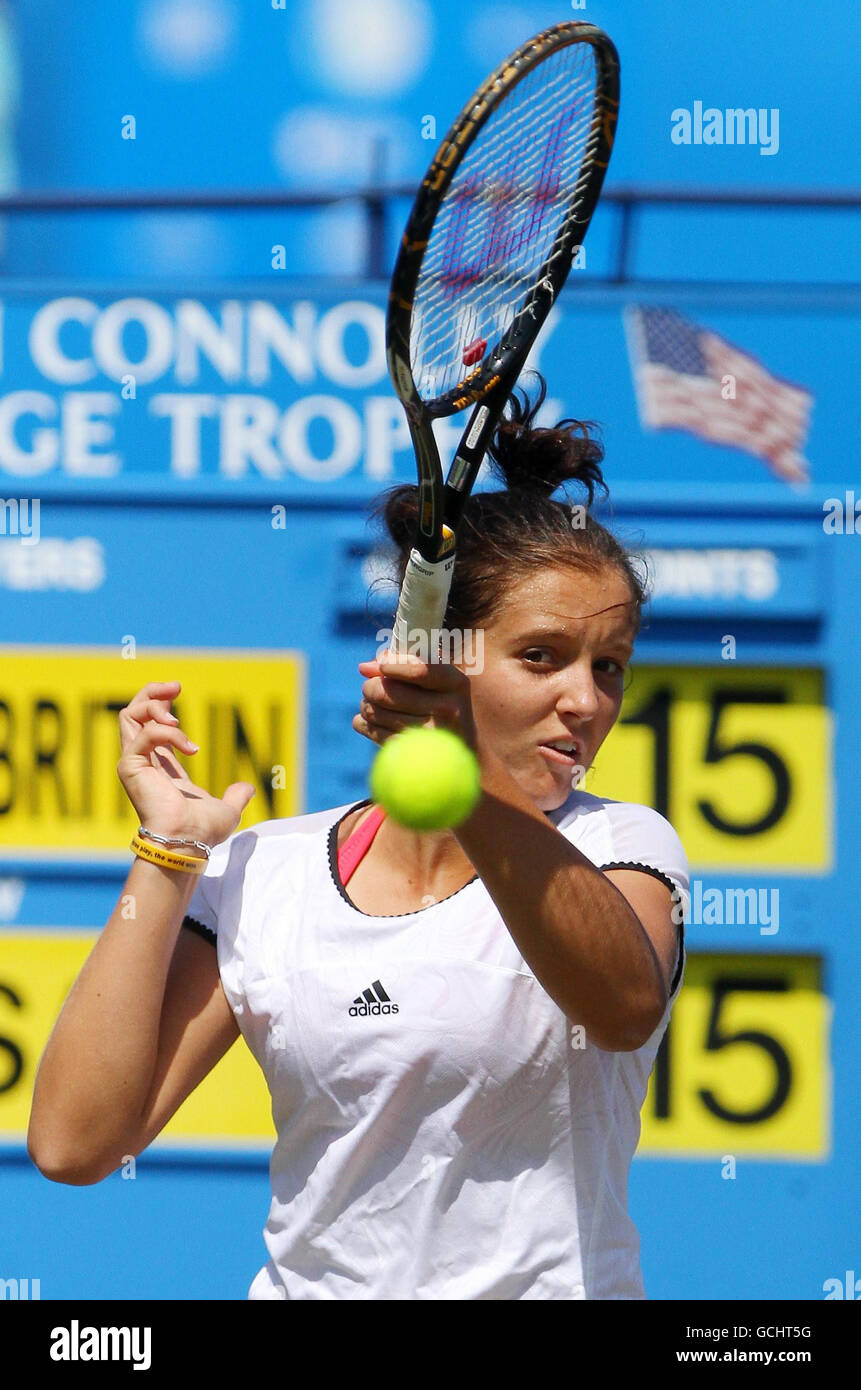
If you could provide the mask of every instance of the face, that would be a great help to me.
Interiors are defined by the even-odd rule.
[[[484,671],[469,676],[477,733],[505,763],[512,776],[542,811],[551,811],[561,806],[573,790],[574,768],[588,769],[618,716],[622,700],[625,669],[631,657],[636,626],[636,611],[628,581],[615,566],[609,565],[596,575],[566,567],[542,571],[512,585],[492,620],[484,628]]]

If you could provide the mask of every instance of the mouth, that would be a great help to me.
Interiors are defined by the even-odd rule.
[[[571,739],[562,739],[540,744],[539,748],[548,760],[570,769],[575,767],[584,765],[584,754],[582,745],[578,741]]]

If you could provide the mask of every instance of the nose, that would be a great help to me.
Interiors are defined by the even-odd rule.
[[[585,663],[576,662],[567,668],[564,677],[564,683],[557,700],[557,709],[560,714],[567,714],[581,721],[589,720],[595,716],[599,708],[599,693],[594,677],[591,662]]]

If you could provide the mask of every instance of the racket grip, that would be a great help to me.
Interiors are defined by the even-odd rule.
[[[455,559],[453,551],[437,562],[427,561],[416,548],[410,554],[404,577],[394,624],[391,650],[397,654],[405,654],[409,651],[411,635],[414,643],[418,632],[428,634],[435,629],[441,629],[448,600]]]

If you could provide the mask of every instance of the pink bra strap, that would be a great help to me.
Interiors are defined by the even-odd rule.
[[[372,810],[338,850],[338,870],[342,885],[346,885],[370,847],[379,828],[386,816],[381,806],[374,806]]]

